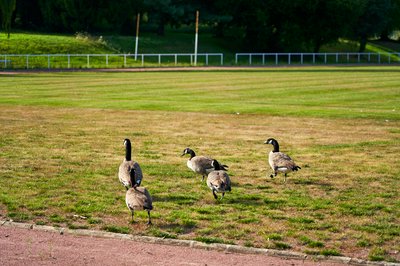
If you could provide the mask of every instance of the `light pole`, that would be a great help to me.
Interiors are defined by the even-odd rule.
[[[140,17],[140,13],[137,14],[136,27],[136,35],[135,50],[135,62],[137,59],[138,46],[139,36],[139,27]]]
[[[195,32],[195,42],[194,59],[194,66],[198,65],[197,64],[197,58],[198,42],[198,31],[199,15],[199,11],[196,11],[196,24],[195,29],[196,27]]]

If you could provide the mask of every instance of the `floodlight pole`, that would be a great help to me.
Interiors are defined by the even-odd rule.
[[[135,62],[137,59],[138,48],[139,34],[139,27],[140,17],[140,13],[137,14],[136,27],[136,35],[135,50]]]
[[[199,15],[199,11],[196,11],[196,24],[195,28],[196,26],[195,33],[195,42],[194,59],[194,66],[198,65],[197,64],[197,58],[198,42],[198,31]]]

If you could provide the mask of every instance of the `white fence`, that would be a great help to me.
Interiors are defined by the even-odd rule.
[[[400,63],[400,53],[235,53],[235,64],[262,65],[274,65],[311,64],[362,64],[366,63],[377,64],[384,64]]]
[[[26,54],[22,55],[20,54],[0,55],[0,68],[14,69],[53,68],[107,68],[157,66],[162,66],[193,65],[195,54],[187,53],[177,53],[175,54],[138,54],[135,61],[135,54]],[[224,57],[222,53],[197,53],[197,65],[224,65]]]
[[[195,61],[195,54],[189,53],[165,53],[163,54],[138,54],[136,58],[134,54],[28,54],[23,55],[19,54],[0,55],[0,69],[66,69],[71,68],[75,69],[80,68],[120,68],[166,66],[193,66]],[[400,53],[236,53],[234,65],[276,65],[333,64],[400,64]],[[199,53],[197,56],[197,65],[210,66],[224,65],[224,55],[221,53]],[[228,65],[234,64],[230,59]]]

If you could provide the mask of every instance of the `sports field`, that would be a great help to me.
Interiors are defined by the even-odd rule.
[[[373,260],[400,261],[400,167],[400,67],[324,67],[278,68],[219,71],[81,72],[56,72],[0,74],[0,218],[73,228],[87,228],[170,238],[193,239],[209,243],[227,243],[257,247],[293,250],[313,254],[350,256]],[[154,200],[153,226],[146,226],[147,212],[136,212],[135,223],[130,224],[130,214],[125,204],[125,190],[117,179],[118,166],[124,157],[123,138],[130,138],[133,146],[132,158],[139,162],[144,173],[142,185],[148,188]],[[191,147],[199,155],[209,155],[228,165],[232,182],[232,192],[226,194],[224,200],[216,201],[204,181],[186,167],[187,157],[180,157],[185,147]],[[302,169],[289,175],[285,184],[281,175],[271,180],[267,156],[273,146],[262,144],[269,136],[278,139],[282,151],[290,155]]]

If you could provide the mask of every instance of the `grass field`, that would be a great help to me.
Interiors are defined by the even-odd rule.
[[[99,73],[89,72],[65,73],[33,73],[1,74],[0,99],[0,218],[73,228],[89,228],[126,233],[184,239],[193,239],[209,243],[229,243],[256,247],[294,250],[310,254],[341,255],[377,260],[400,261],[400,171],[398,166],[400,150],[400,68],[392,67],[344,68],[277,68],[234,71]],[[130,214],[124,203],[125,190],[117,179],[117,169],[124,156],[123,140],[126,136],[133,142],[133,156],[141,165],[145,176],[142,185],[148,188],[154,199],[153,226],[146,227],[146,212],[137,213],[136,223],[130,224]],[[231,193],[227,193],[222,201],[216,201],[204,182],[186,167],[186,158],[180,156],[185,147],[192,147],[199,155],[209,155],[230,166],[229,173],[233,182]],[[290,174],[286,184],[281,176],[270,180],[267,156],[272,147],[262,143],[271,136],[280,141],[281,150],[289,154],[302,168],[299,172]]]

